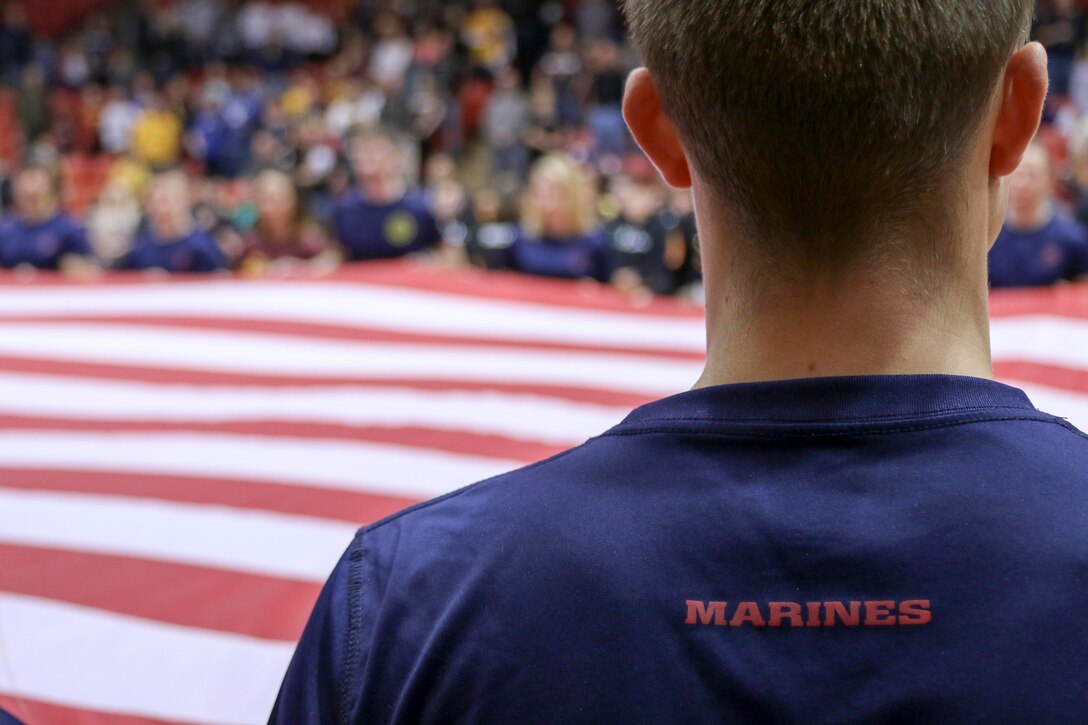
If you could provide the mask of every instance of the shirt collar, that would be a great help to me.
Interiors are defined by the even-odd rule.
[[[804,423],[887,420],[940,415],[953,415],[986,409],[1017,409],[1039,415],[1024,392],[1011,386],[979,378],[938,375],[908,375],[820,378],[725,385],[692,390],[644,406],[636,410],[625,420],[625,424],[669,420]]]

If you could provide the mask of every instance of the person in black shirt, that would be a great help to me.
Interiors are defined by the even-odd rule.
[[[596,155],[610,154],[623,155],[630,147],[629,135],[623,119],[621,107],[626,76],[621,63],[622,59],[619,45],[610,40],[600,40],[592,46],[588,54],[588,64],[592,77],[590,82],[587,122],[594,136]]]
[[[1086,28],[1084,11],[1076,0],[1041,0],[1038,5],[1036,20],[1033,29],[1033,35],[1047,50],[1049,63],[1050,95],[1058,97],[1068,95],[1075,59],[1086,38]]]
[[[518,226],[512,215],[508,213],[501,193],[494,188],[485,187],[474,195],[465,244],[466,256],[472,265],[486,269],[497,270],[509,269],[511,262],[511,250],[518,237]]]
[[[677,271],[684,257],[683,240],[670,233],[669,221],[664,212],[664,191],[656,180],[637,180],[626,177],[616,177],[612,185],[622,207],[621,215],[607,226],[606,231],[611,259],[611,282],[614,287],[630,293],[647,292],[660,295],[673,293],[677,286]]]

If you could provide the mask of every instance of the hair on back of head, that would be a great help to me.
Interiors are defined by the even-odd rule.
[[[962,164],[985,115],[999,76],[1011,53],[1026,41],[1035,0],[625,0],[629,29],[694,167],[746,231],[759,240],[761,254],[799,269],[837,274],[870,252],[868,238],[882,230],[933,218],[932,202]]]

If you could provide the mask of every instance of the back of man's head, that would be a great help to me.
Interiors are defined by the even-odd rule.
[[[834,271],[850,267],[866,253],[873,238],[924,220],[933,223],[935,210],[945,203],[991,103],[997,82],[1011,53],[1025,41],[1035,0],[625,0],[630,29],[693,168],[741,227],[764,247],[759,251],[799,269]]]

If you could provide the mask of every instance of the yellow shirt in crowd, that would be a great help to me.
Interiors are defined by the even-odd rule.
[[[132,150],[136,157],[153,167],[163,167],[175,164],[180,158],[181,147],[182,123],[179,117],[168,110],[147,110],[139,118],[133,127]]]

